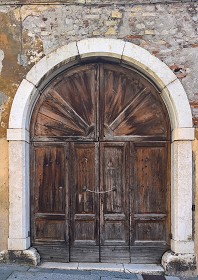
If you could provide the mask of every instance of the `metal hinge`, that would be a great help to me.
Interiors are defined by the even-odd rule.
[[[174,238],[173,237],[172,232],[170,235],[170,239]]]
[[[28,231],[28,237],[30,237],[30,231]]]
[[[195,211],[195,205],[192,205],[192,211]]]

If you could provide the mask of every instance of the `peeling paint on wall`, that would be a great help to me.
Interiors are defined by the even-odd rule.
[[[1,118],[2,112],[6,111],[5,110],[5,106],[3,105],[7,102],[8,98],[4,93],[0,92],[0,124],[1,122]]]
[[[0,76],[1,74],[2,69],[3,65],[2,62],[4,58],[4,53],[1,49],[0,52]]]

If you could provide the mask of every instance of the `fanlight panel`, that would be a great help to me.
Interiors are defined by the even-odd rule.
[[[54,80],[44,91],[37,103],[33,112],[31,133],[32,139],[62,139],[75,141],[76,140],[86,140],[90,141],[103,140],[123,139],[123,137],[128,139],[142,137],[149,139],[164,140],[168,139],[170,135],[169,131],[170,126],[166,109],[155,87],[139,74],[133,71],[122,67],[109,64],[88,64],[64,73]]]

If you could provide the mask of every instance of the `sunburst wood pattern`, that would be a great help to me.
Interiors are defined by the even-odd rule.
[[[73,71],[64,74],[59,77],[46,89],[37,103],[33,118],[35,118],[35,123],[33,126],[33,133],[35,136],[56,137],[69,137],[73,138],[78,137],[91,137],[95,135],[96,111],[96,99],[98,95],[97,90],[97,78],[98,70],[97,72],[98,65],[89,65],[80,68],[78,71]]]
[[[32,137],[47,139],[51,138],[56,139],[64,138],[67,140],[81,140],[96,141],[97,139],[106,140],[113,140],[116,136],[116,140],[124,140],[123,137],[130,140],[135,137],[144,137],[148,139],[164,140],[169,138],[169,121],[167,117],[166,109],[156,89],[152,84],[139,74],[133,71],[120,66],[109,64],[88,64],[63,73],[55,79],[44,91],[37,103],[34,110],[32,120]]]
[[[145,79],[138,74],[120,67],[116,67],[109,65],[104,65],[103,75],[104,79],[103,92],[100,93],[104,98],[104,137],[107,138],[122,136],[143,136],[165,138],[168,136],[168,123],[166,110],[157,90]]]

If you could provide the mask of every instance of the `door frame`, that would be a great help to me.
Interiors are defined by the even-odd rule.
[[[37,63],[32,68],[27,74],[25,79],[21,83],[17,91],[12,104],[9,121],[9,127],[7,131],[7,139],[9,142],[9,227],[8,250],[27,250],[30,246],[30,220],[29,157],[29,131],[31,114],[36,101],[40,95],[40,91],[52,78],[65,69],[82,61],[102,57],[106,59],[110,59],[120,64],[126,64],[136,69],[147,77],[157,85],[161,92],[161,96],[167,108],[171,124],[171,134],[172,138],[171,145],[171,231],[172,235],[171,246],[171,250],[177,254],[194,254],[194,243],[192,234],[192,142],[194,139],[194,130],[192,122],[192,115],[187,95],[180,82],[170,69],[161,61],[142,48],[131,43],[120,40],[113,39],[91,38],[68,44],[64,46],[44,57]]]

